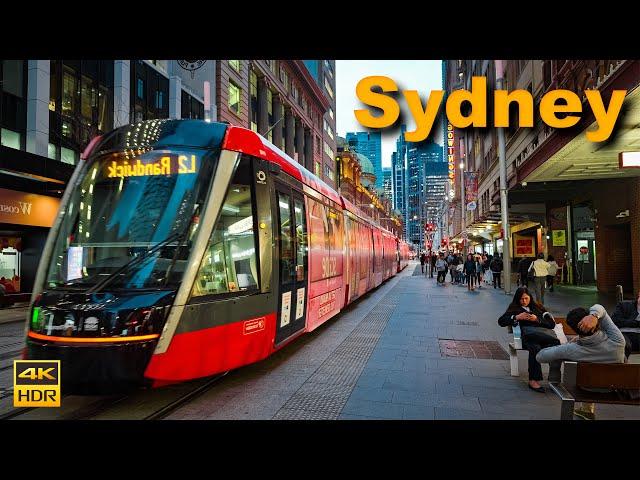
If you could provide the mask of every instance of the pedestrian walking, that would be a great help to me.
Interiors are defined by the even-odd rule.
[[[517,268],[519,285],[522,286],[528,287],[528,279],[527,274],[528,276],[529,267],[531,266],[532,260],[527,257],[523,257],[519,262]]]
[[[438,257],[436,253],[437,252],[431,252],[430,259],[430,266],[431,264],[430,273],[430,278],[433,278],[433,273],[436,269],[436,264]]]
[[[422,273],[424,274],[425,273],[424,268],[425,268],[426,256],[425,252],[422,252],[420,256],[421,272]]]
[[[492,273],[493,278],[493,282],[494,290],[497,282],[497,289],[503,288],[501,286],[501,274],[503,270],[503,262],[498,253],[493,258],[490,265],[490,269]]]
[[[537,258],[528,269],[534,273],[535,291],[536,301],[542,304],[544,303],[545,283],[548,273],[548,263],[544,259],[544,253],[539,253]]]
[[[437,278],[437,283],[440,285],[444,285],[447,268],[447,262],[445,261],[443,253],[440,253],[438,258],[436,262]]]
[[[473,258],[473,255],[469,253],[463,267],[464,272],[466,279],[468,283],[468,291],[473,291],[474,289],[473,285],[475,281],[476,275],[476,267],[475,262]]]
[[[559,267],[553,256],[549,255],[547,260],[548,264],[547,286],[549,287],[549,291],[552,292],[554,291],[554,281]]]
[[[483,272],[483,265],[481,257],[478,255],[475,256],[476,278],[478,288],[482,288],[481,287]]]

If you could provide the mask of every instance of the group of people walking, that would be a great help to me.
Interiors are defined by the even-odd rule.
[[[424,274],[428,273],[433,279],[433,273],[437,272],[437,281],[439,285],[444,285],[447,273],[449,272],[452,284],[466,284],[469,291],[473,291],[476,287],[480,288],[483,281],[489,284],[493,284],[494,288],[501,288],[501,276],[503,265],[501,255],[473,254],[469,253],[465,258],[462,254],[458,254],[451,251],[445,256],[445,252],[431,252],[427,253],[423,252],[420,256],[421,267]]]
[[[539,253],[534,261],[528,257],[523,257],[519,262],[517,267],[518,279],[518,285],[528,287],[532,284],[535,295],[535,300],[540,303],[544,303],[545,286],[548,286],[550,292],[554,292],[554,280],[559,267],[553,256],[550,254],[545,262],[543,253]]]

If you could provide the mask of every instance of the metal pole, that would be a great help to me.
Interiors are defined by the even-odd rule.
[[[503,255],[504,291],[508,296],[511,292],[511,265],[510,242],[510,233],[508,215],[508,193],[507,178],[506,155],[504,128],[497,128],[498,138],[498,150],[500,177],[501,216],[503,232]],[[499,90],[503,89],[503,65],[502,60],[495,60],[496,74],[496,89]]]
[[[461,142],[461,146],[465,146],[461,150],[460,173],[461,197],[461,232],[466,232],[466,209],[464,177],[464,171],[466,156],[466,137],[465,135],[465,140]],[[466,253],[465,249],[468,248],[467,242],[468,240],[468,235],[466,240],[463,237],[463,253]]]

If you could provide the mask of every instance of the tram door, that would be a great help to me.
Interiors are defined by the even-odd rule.
[[[280,255],[279,262],[279,294],[277,323],[275,340],[277,344],[305,326],[305,318],[308,278],[308,258],[306,217],[303,196],[298,192],[290,187],[277,184],[276,189],[278,238]]]

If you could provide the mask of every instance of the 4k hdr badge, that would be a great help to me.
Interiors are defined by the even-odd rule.
[[[14,360],[14,407],[60,407],[60,360]]]

